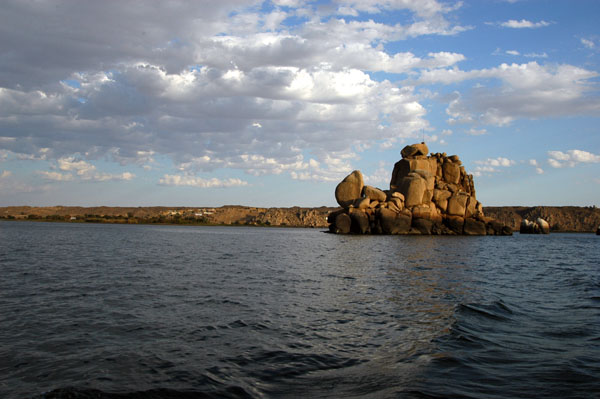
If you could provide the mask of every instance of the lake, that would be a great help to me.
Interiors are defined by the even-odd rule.
[[[0,222],[0,398],[191,398],[220,397],[243,398],[589,398],[600,397],[600,237],[590,234],[518,235],[506,237],[410,236],[347,236],[327,234],[318,229],[227,227],[199,227],[17,222]]]

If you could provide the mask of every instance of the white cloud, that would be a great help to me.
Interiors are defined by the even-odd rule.
[[[37,171],[37,174],[41,175],[44,178],[48,180],[57,181],[72,181],[74,178],[72,174],[66,174],[58,172],[52,171]]]
[[[122,172],[124,173],[117,174],[103,173],[95,174],[91,177],[89,179],[97,182],[112,181],[116,180],[119,181],[119,180],[124,181],[129,181],[136,177],[133,173],[127,172]]]
[[[358,157],[352,152],[340,152],[342,153],[326,154],[321,163],[312,159],[301,168],[289,171],[292,179],[306,181],[308,180],[322,182],[338,182],[341,180],[353,170],[350,161]]]
[[[475,136],[484,135],[488,132],[487,131],[486,129],[478,129],[472,128],[466,131],[467,134]]]
[[[96,167],[89,163],[80,159],[79,160],[72,156],[68,157],[62,157],[57,160],[59,170],[75,172],[78,176],[89,176],[95,171]]]
[[[515,50],[508,50],[507,49],[506,54],[516,56],[520,55],[519,51]]]
[[[242,180],[237,178],[231,178],[222,180],[217,178],[205,179],[199,177],[187,175],[171,175],[165,174],[159,181],[159,185],[174,186],[189,186],[201,188],[225,188],[241,186],[247,186],[248,182]]]
[[[503,157],[500,157],[496,158],[487,158],[486,160],[480,161],[475,161],[475,163],[481,165],[485,165],[493,167],[509,167],[515,164],[516,162],[507,158]]]
[[[307,0],[271,0],[274,5],[288,7],[292,7],[294,8],[302,6],[306,1]]]
[[[57,160],[57,169],[64,171],[73,173],[63,173],[52,171],[38,171],[37,173],[46,179],[57,181],[72,181],[76,178],[82,181],[102,182],[109,181],[129,181],[136,177],[132,172],[112,173],[97,172],[96,166],[75,156],[68,156],[66,157],[62,157]],[[149,153],[142,153],[141,157],[147,157]]]
[[[503,27],[520,29],[523,28],[537,28],[549,26],[551,23],[543,20],[538,22],[533,22],[523,19],[519,20],[521,21],[515,20],[510,20],[505,22],[501,22],[499,25]]]
[[[422,17],[428,17],[445,13],[461,6],[461,4],[451,7],[439,2],[436,0],[421,0],[417,2],[408,0],[342,0],[339,1],[340,7],[352,9],[362,12],[366,12],[372,14],[383,12],[387,10],[392,10],[407,9]]]
[[[593,79],[599,76],[597,72],[569,65],[541,65],[536,62],[530,62],[525,64],[503,64],[494,68],[467,71],[463,71],[457,68],[428,70],[422,72],[417,82],[423,84],[432,84],[436,83],[451,84],[473,79],[497,81],[501,82],[501,87],[483,87],[475,88],[465,96],[455,93],[448,106],[447,112],[451,117],[448,123],[473,123],[477,122],[502,126],[518,118],[531,118],[585,115],[594,115],[600,111],[600,100],[596,94]]]
[[[449,15],[462,4],[432,0],[340,1],[330,7],[298,0],[276,0],[272,12],[261,14],[259,1],[222,0],[208,7],[202,2],[164,4],[120,3],[107,7],[99,2],[83,2],[67,7],[44,7],[37,4],[9,0],[0,17],[3,44],[13,56],[4,59],[0,66],[0,130],[15,136],[2,139],[3,149],[30,159],[56,161],[56,173],[71,174],[74,179],[95,181],[126,180],[134,176],[99,172],[93,162],[103,158],[123,165],[134,164],[148,170],[157,167],[156,159],[168,159],[176,165],[188,165],[191,170],[237,169],[253,175],[286,173],[328,181],[338,176],[338,166],[350,167],[351,159],[338,155],[359,153],[376,142],[394,144],[427,128],[426,111],[412,85],[404,87],[386,80],[374,80],[369,73],[379,71],[410,75],[421,69],[451,68],[466,59],[463,54],[444,50],[418,54],[407,51],[389,52],[386,43],[426,35],[454,35],[471,28],[458,25]],[[391,23],[370,19],[400,9],[402,17]],[[304,21],[296,26],[285,26],[288,16]],[[48,21],[62,29],[46,29]],[[311,159],[321,165],[311,168]],[[339,17],[341,11],[351,17]]]
[[[590,49],[594,49],[596,46],[594,41],[589,39],[583,38],[580,39],[580,40],[583,45],[587,48]]]
[[[503,157],[499,157],[495,158],[488,158],[484,160],[475,161],[476,166],[473,172],[473,176],[480,176],[484,174],[489,174],[501,172],[502,170],[497,168],[507,168],[512,166],[516,164],[516,161]]]
[[[378,187],[382,187],[386,190],[391,178],[391,171],[393,168],[391,165],[383,161],[380,161],[377,169],[373,173],[368,175],[364,175],[365,184]]]
[[[268,67],[239,73],[235,82],[228,81],[226,72],[204,68],[176,75],[168,75],[158,67],[136,65],[122,71],[121,76],[111,79],[81,78],[81,87],[77,95],[89,98],[85,104],[78,103],[78,109],[53,118],[45,128],[61,137],[78,137],[67,141],[53,151],[91,153],[97,158],[107,153],[119,163],[151,163],[157,154],[168,154],[177,162],[209,155],[213,159],[225,159],[251,152],[267,158],[279,158],[293,147],[312,148],[324,153],[349,150],[352,146],[363,147],[374,139],[410,136],[427,126],[424,118],[425,110],[418,102],[412,88],[399,88],[388,81],[376,82],[362,71],[351,69],[336,72],[316,68],[311,70],[288,67]],[[94,166],[83,160],[65,155],[59,159],[59,168],[82,176],[94,174]],[[145,93],[143,108],[131,107],[121,94],[122,90]],[[392,128],[378,132],[380,112]],[[345,133],[333,141],[322,133],[341,130]],[[111,93],[116,83],[133,85]],[[117,115],[128,108],[135,111],[133,115]],[[135,121],[139,112],[145,115],[143,123]],[[273,142],[280,143],[277,151],[271,150]],[[21,127],[28,130],[28,122],[24,120]],[[236,118],[230,118],[232,109],[236,110]],[[89,131],[88,135],[80,136],[79,131]],[[78,118],[70,117],[72,112],[78,112]],[[169,132],[169,138],[159,132]]]
[[[44,179],[84,181],[133,180],[131,172],[104,173],[96,159],[153,169],[166,160],[179,167],[181,175],[164,175],[163,184],[218,186],[232,181],[197,178],[196,173],[231,168],[251,175],[286,174],[297,180],[337,181],[351,170],[360,153],[377,144],[390,148],[428,129],[427,113],[416,85],[459,83],[467,79],[478,79],[474,92],[455,96],[448,107],[449,122],[475,124],[472,133],[485,132],[482,123],[505,125],[516,118],[593,113],[599,111],[597,99],[587,96],[597,73],[572,66],[502,65],[495,68],[466,71],[457,68],[466,56],[440,46],[431,52],[414,50],[392,42],[427,35],[455,35],[470,28],[459,25],[451,14],[461,2],[392,0],[338,1],[331,6],[298,0],[274,0],[274,11],[261,15],[261,1],[222,0],[207,7],[205,2],[178,2],[166,4],[116,3],[108,7],[100,2],[78,2],[67,7],[40,7],[40,3],[9,1],[0,14],[2,45],[8,50],[0,65],[0,131],[13,136],[0,138],[2,147],[21,160],[56,162],[51,171],[39,173]],[[391,80],[420,77],[418,81],[404,85]],[[288,16],[303,22],[296,26],[285,26]],[[378,71],[403,75],[381,79]],[[394,22],[383,22],[396,9]],[[487,80],[500,81],[490,91]],[[62,29],[46,29],[49,23]]]
[[[524,54],[525,57],[530,58],[548,58],[548,54],[545,52],[541,52],[543,53],[530,53]]]
[[[530,159],[529,162],[530,165],[535,167],[536,173],[539,174],[543,174],[544,172],[544,171],[539,165],[536,159]]]
[[[456,91],[452,94],[454,95],[454,99],[450,101],[448,106],[446,112],[450,117],[447,121],[450,125],[459,124],[463,124],[474,123],[475,121],[470,113],[464,106],[461,100],[461,96],[459,92]]]
[[[0,172],[0,179],[3,179],[8,177],[12,175],[12,172],[7,170],[4,170],[4,172],[3,170],[1,174]]]
[[[600,163],[600,156],[583,150],[569,150],[565,152],[559,151],[549,151],[548,154],[549,157],[548,162],[553,168],[573,167],[580,163]]]

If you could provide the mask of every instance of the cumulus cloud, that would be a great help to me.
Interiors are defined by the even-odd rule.
[[[496,158],[489,158],[485,160],[481,161],[475,161],[476,164],[484,165],[488,166],[497,167],[508,167],[514,165],[516,162],[507,158],[503,157],[500,157]]]
[[[421,69],[451,68],[466,58],[462,54],[444,51],[421,54],[385,51],[384,43],[424,35],[455,35],[469,28],[452,23],[446,16],[459,6],[437,1],[344,1],[336,3],[351,14],[370,15],[406,10],[408,16],[393,25],[372,20],[340,17],[336,10],[300,1],[282,0],[267,14],[258,12],[260,1],[225,0],[215,4],[179,2],[151,5],[137,1],[106,6],[98,2],[56,2],[53,7],[17,1],[4,2],[0,22],[0,51],[7,55],[0,62],[0,131],[12,133],[2,138],[2,146],[11,153],[57,161],[57,169],[80,179],[99,180],[126,179],[128,175],[100,173],[95,169],[94,160],[106,158],[124,166],[132,163],[151,170],[157,157],[170,159],[174,165],[188,165],[192,169],[208,171],[223,167],[238,169],[254,175],[295,172],[295,178],[333,178],[333,158],[346,166],[349,161],[340,154],[361,152],[375,141],[392,145],[427,128],[426,113],[413,86],[401,87],[387,80],[375,81],[368,72],[411,74]],[[283,24],[289,16],[306,20],[294,27]],[[317,161],[326,169],[310,171],[309,159]],[[58,180],[58,175],[40,174],[43,178]],[[26,16],[28,29],[20,29]],[[310,156],[298,160],[299,153]],[[44,29],[50,23],[55,29]]]
[[[70,171],[75,172],[78,176],[88,176],[92,174],[95,170],[95,166],[87,162],[76,158],[71,156],[72,157],[64,157],[57,160],[59,170]]]
[[[501,168],[507,168],[512,166],[516,164],[516,161],[503,157],[499,157],[495,158],[488,158],[484,160],[480,160],[473,162],[477,165],[474,171],[472,172],[474,176],[480,176],[484,174],[489,174],[501,172]]]
[[[523,28],[535,28],[546,27],[552,24],[543,20],[538,22],[534,22],[523,19],[519,20],[510,20],[503,22],[499,23],[500,26],[508,28],[522,29]]]
[[[544,171],[540,166],[536,159],[530,159],[529,162],[530,165],[535,167],[536,173],[539,174],[543,174],[544,172]]]
[[[72,174],[66,173],[62,173],[54,171],[37,171],[37,174],[48,180],[57,181],[72,181],[74,178]]]
[[[291,178],[295,180],[308,181],[338,182],[344,177],[352,171],[351,160],[357,158],[355,154],[348,152],[346,153],[340,153],[325,156],[322,162],[312,159],[307,163],[302,164],[301,167],[291,170],[290,173]]]
[[[241,186],[247,186],[248,182],[242,180],[237,178],[221,179],[216,178],[206,179],[189,175],[170,175],[166,174],[159,180],[159,184],[170,186],[188,186],[202,188],[223,188]]]
[[[309,70],[292,67],[265,67],[245,72],[233,69],[222,71],[205,67],[170,76],[158,67],[144,64],[132,66],[104,78],[82,75],[75,96],[86,100],[48,121],[44,129],[64,138],[64,146],[55,147],[55,152],[92,154],[97,157],[108,154],[121,163],[151,161],[156,154],[167,154],[177,162],[190,162],[197,158],[213,160],[212,169],[232,159],[277,159],[276,163],[282,163],[299,148],[314,148],[315,156],[322,158],[324,154],[345,151],[377,139],[409,136],[425,126],[425,110],[418,102],[412,88],[399,88],[387,81],[375,82],[365,73],[355,69],[336,71],[319,69]],[[24,136],[31,135],[28,145],[48,146],[47,135],[36,136],[35,124],[24,117],[19,125]],[[91,167],[85,160],[60,159],[61,168],[84,176]],[[396,128],[378,131],[380,113]],[[71,139],[82,130],[88,131],[87,142]],[[334,138],[325,133],[342,129],[345,135]],[[246,168],[247,162],[232,162],[253,174],[256,168]],[[230,118],[232,109],[236,109],[236,119]],[[12,143],[20,152],[19,142]],[[10,98],[11,92],[6,92],[4,98]]]
[[[391,177],[391,173],[390,173],[392,165],[384,161],[380,161],[377,168],[373,173],[365,175],[364,178],[365,184],[381,187],[385,187],[389,184]]]
[[[56,160],[56,164],[51,167],[59,170],[63,172],[54,171],[36,171],[36,174],[47,180],[60,182],[71,181],[87,181],[94,182],[117,181],[129,181],[136,177],[132,172],[112,173],[98,172],[96,166],[75,156],[62,157]]]
[[[582,150],[569,150],[565,152],[559,151],[549,151],[548,154],[549,158],[548,159],[548,164],[554,168],[573,167],[581,163],[600,163],[600,155],[595,154]]]
[[[580,42],[588,49],[590,49],[592,50],[596,48],[597,47],[595,42],[593,39],[587,38],[580,38]]]
[[[518,118],[555,117],[569,115],[593,115],[600,111],[600,102],[593,80],[599,76],[597,72],[570,65],[541,65],[536,62],[530,62],[525,64],[503,64],[493,68],[465,71],[456,68],[428,70],[423,71],[417,82],[423,84],[432,84],[437,83],[452,84],[470,80],[501,82],[500,88],[492,84],[479,86],[462,95],[456,92],[449,104],[447,112],[451,117],[448,123],[482,123],[503,126]]]
[[[389,43],[425,35],[456,35],[471,28],[456,24],[451,14],[462,2],[391,0],[341,0],[328,7],[300,0],[249,1],[223,0],[215,3],[176,1],[154,4],[136,0],[111,4],[89,1],[28,2],[7,0],[0,14],[0,137],[0,161],[8,154],[21,160],[53,162],[51,170],[37,173],[42,179],[54,181],[129,181],[136,177],[130,172],[107,173],[99,170],[99,160],[152,169],[161,161],[170,161],[175,171],[162,177],[161,184],[215,187],[241,186],[245,182],[196,177],[220,169],[241,171],[254,176],[285,174],[300,180],[337,181],[350,171],[359,153],[372,146],[390,148],[429,129],[419,87],[439,83],[452,85],[469,79],[501,81],[500,87],[475,89],[469,94],[455,94],[447,109],[450,124],[506,124],[519,117],[586,114],[599,111],[598,98],[589,96],[596,73],[568,65],[544,66],[533,63],[467,71],[458,68],[465,55],[441,49],[432,52],[390,51]],[[405,83],[375,78],[374,72],[399,74],[398,79],[416,78]],[[392,24],[384,17],[392,13],[397,17]],[[486,132],[473,128],[469,133]]]

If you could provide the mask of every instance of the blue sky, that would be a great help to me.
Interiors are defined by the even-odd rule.
[[[231,204],[258,206],[335,206],[335,184],[354,169],[362,170],[367,183],[387,190],[393,167],[405,145],[425,140],[431,151],[459,155],[468,172],[474,174],[477,197],[485,205],[600,205],[600,32],[597,21],[600,10],[599,1],[484,0],[476,1],[407,0],[325,1],[280,0],[268,1],[172,2],[22,1],[4,1],[0,24],[0,205],[217,206]]]

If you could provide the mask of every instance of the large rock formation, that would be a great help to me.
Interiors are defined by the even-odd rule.
[[[335,196],[342,209],[332,213],[328,219],[330,231],[335,233],[378,234],[454,234],[477,235],[511,235],[513,230],[497,221],[484,216],[482,204],[477,199],[472,175],[467,174],[458,156],[437,153],[428,155],[428,148],[424,142],[407,146],[401,151],[402,159],[395,164],[392,174],[389,191],[364,185],[361,171],[354,171],[336,187]]]

